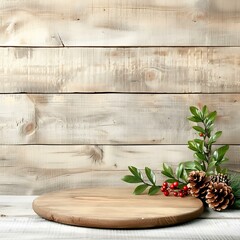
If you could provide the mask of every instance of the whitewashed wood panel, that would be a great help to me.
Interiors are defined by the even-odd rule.
[[[158,1],[148,0],[94,0],[90,1],[68,0],[35,0],[37,1],[27,0],[22,1],[16,0],[1,0],[0,5],[0,45],[5,46],[158,46],[156,45],[167,46],[239,46],[240,42],[240,4],[238,0],[214,0],[208,1],[190,0],[164,0]]]
[[[27,143],[36,144],[186,144],[186,142],[196,136],[187,118],[189,115],[189,105],[203,106],[204,104],[208,105],[210,109],[218,111],[217,128],[225,132],[218,143],[236,144],[240,143],[240,126],[239,121],[240,115],[240,94],[128,94],[28,94],[0,95],[0,144],[23,144]]]
[[[121,181],[121,178],[128,173],[127,166],[133,165],[141,169],[148,166],[156,171],[159,184],[165,179],[159,172],[162,168],[163,161],[174,167],[181,162],[193,159],[193,152],[188,149],[186,145],[133,145],[129,146],[91,145],[33,145],[15,146],[11,146],[0,146],[0,170],[3,174],[0,175],[0,194],[39,194],[50,191],[57,190],[64,188],[88,187],[105,186],[125,186],[129,185]],[[226,166],[230,169],[240,171],[240,160],[239,156],[240,150],[240,146],[231,146],[228,154],[229,162]]]
[[[151,48],[0,48],[0,92],[5,93],[12,93],[25,92],[32,93],[85,92],[134,92],[175,93],[201,92],[205,93],[228,92],[240,92],[240,48],[210,47],[194,47],[182,48],[155,47]]]
[[[4,217],[0,219],[0,226],[1,232],[0,239],[8,240],[17,239],[21,240],[40,239],[38,240],[47,239],[56,240],[63,239],[72,240],[87,239],[91,240],[96,239],[103,239],[101,240],[112,239],[116,240],[129,239],[136,240],[143,239],[147,240],[152,239],[166,239],[177,240],[181,239],[226,240],[239,240],[239,233],[240,223],[239,219],[198,219],[181,225],[163,228],[159,228],[142,230],[122,230],[106,229],[86,228],[70,226],[47,221],[37,217]]]
[[[3,217],[11,217],[15,216],[16,217],[36,216],[36,215],[32,208],[32,204],[33,200],[38,196],[24,196],[16,195],[18,196],[10,195],[0,195],[0,220],[2,216]],[[1,230],[1,226],[0,228]]]

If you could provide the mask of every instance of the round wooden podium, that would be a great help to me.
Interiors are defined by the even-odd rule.
[[[114,228],[119,229],[140,228],[163,227],[178,224],[192,220],[200,216],[203,211],[203,205],[200,200],[190,196],[182,198],[171,196],[166,197],[161,193],[153,196],[143,195],[132,195],[132,189],[127,188],[89,188],[87,189],[77,189],[65,190],[57,192],[48,193],[37,198],[33,203],[33,208],[36,213],[43,218],[60,223],[78,226],[100,228]]]

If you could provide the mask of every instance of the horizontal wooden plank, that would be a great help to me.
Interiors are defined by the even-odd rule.
[[[32,204],[33,200],[37,197],[36,195],[30,196],[25,196],[1,195],[0,198],[0,217],[36,217],[36,213],[34,212],[32,208]],[[240,211],[238,210],[233,210],[231,209],[220,212],[214,211],[209,208],[205,208],[205,209],[204,213],[198,218],[205,219],[240,219]]]
[[[240,92],[240,82],[238,77],[240,74],[240,48],[229,48],[221,47],[209,48],[205,47],[195,48],[194,47],[184,48],[153,47],[154,48],[41,48],[0,48],[0,92],[5,93],[16,93],[20,92],[37,93],[80,92],[132,92],[177,93],[192,93],[201,92],[205,93],[230,92]]]
[[[83,239],[112,239],[116,240],[131,239],[135,240],[144,239],[148,240],[151,239],[170,239],[174,240],[183,239],[188,239],[229,240],[239,240],[239,233],[240,223],[239,219],[198,219],[185,224],[183,224],[166,228],[160,228],[141,230],[113,230],[89,228],[76,227],[50,222],[37,217],[5,217],[0,219],[1,231],[0,239],[8,240],[17,239],[21,240],[38,239],[49,239],[53,240],[64,239],[72,240]]]
[[[162,168],[162,163],[165,162],[174,167],[181,162],[193,159],[193,152],[184,145],[142,145],[122,146],[100,145],[30,145],[18,146],[10,145],[8,146],[0,146],[0,170],[3,174],[0,175],[0,194],[11,195],[17,194],[24,195],[40,194],[47,192],[67,188],[107,186],[126,186],[126,183],[122,182],[121,178],[128,173],[127,166],[133,165],[141,169],[148,166],[156,171],[159,185],[164,179],[160,172]],[[227,154],[230,160],[226,166],[230,169],[240,171],[240,163],[239,158],[240,146],[230,146],[230,150]]]
[[[240,46],[240,36],[239,32],[240,26],[240,5],[238,0],[213,0],[209,1],[189,0],[180,1],[176,0],[169,1],[165,0],[160,1],[132,0],[116,0],[112,1],[104,0],[82,1],[73,0],[69,1],[61,0],[37,0],[33,2],[30,0],[18,1],[20,0],[2,0],[0,6],[0,24],[1,28],[0,41],[0,45],[5,46],[154,46],[158,45],[167,46]]]
[[[35,95],[18,94],[10,95],[0,95],[0,144],[23,144],[27,143],[42,144],[184,144],[189,140],[197,136],[191,128],[191,124],[187,120],[189,113],[188,107],[191,105],[203,106],[204,104],[208,105],[210,109],[218,111],[217,128],[225,132],[218,143],[236,144],[240,144],[240,135],[237,133],[240,127],[239,123],[240,103],[240,94],[170,94],[63,94],[51,94]]]
[[[0,220],[2,216],[3,217],[10,217],[16,216],[20,217],[32,216],[36,216],[36,215],[32,208],[32,204],[33,200],[38,196],[16,196],[10,195],[12,196],[5,195],[1,195],[0,198]]]

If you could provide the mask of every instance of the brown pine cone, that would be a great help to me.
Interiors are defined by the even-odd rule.
[[[191,171],[188,178],[188,185],[187,185],[190,191],[191,195],[195,197],[205,201],[205,197],[207,193],[207,190],[210,183],[210,181],[209,177],[207,177],[205,172],[201,171]]]
[[[214,175],[210,176],[210,180],[214,183],[215,182],[222,182],[227,184],[228,186],[230,181],[228,177],[228,176],[221,173],[216,174],[218,175]]]
[[[210,184],[208,189],[207,192],[206,198],[206,202],[209,206],[211,208],[217,211],[221,211],[221,210],[225,209],[230,206],[234,203],[234,195],[232,191],[232,188],[225,183],[221,182],[215,182]]]

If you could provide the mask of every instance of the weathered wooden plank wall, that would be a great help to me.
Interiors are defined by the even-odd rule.
[[[172,47],[112,48],[24,48],[0,48],[0,76],[1,80],[0,91],[4,93],[33,92],[37,93],[80,92],[121,92],[176,93],[224,93],[239,92],[240,84],[239,78],[240,72],[240,48],[232,47]]]
[[[0,40],[0,44],[6,46],[12,45],[27,46],[177,46],[236,46],[240,44],[240,34],[237,30],[240,26],[240,4],[238,0],[213,0],[209,1],[193,0],[161,0],[157,1],[151,0],[93,0],[89,1],[69,0],[2,0],[0,7],[1,31]]]
[[[240,130],[239,120],[240,118],[240,112],[234,110],[240,108],[240,94],[129,94],[14,94],[0,95],[0,118],[2,121],[0,124],[1,144],[114,144],[185,144],[190,139],[197,136],[190,129],[191,125],[187,120],[189,113],[188,106],[193,104],[202,107],[204,103],[219,111],[218,122],[217,129],[225,129],[224,134],[218,142],[221,143],[238,144],[240,141],[240,135],[235,132]]]
[[[185,145],[187,141],[195,136],[191,130],[191,125],[186,119],[189,105],[201,106],[205,104],[219,112],[217,127],[224,131],[220,143],[231,144],[229,153],[230,161],[228,166],[235,170],[240,170],[240,123],[240,2],[236,0],[215,0],[209,1],[189,0],[177,1],[115,0],[111,1],[103,0],[82,1],[72,0],[35,1],[27,0],[1,0],[0,5],[0,171],[0,194],[37,194],[62,188],[82,186],[122,185],[120,178],[126,173],[128,165],[135,165],[142,168],[146,165],[159,170],[163,162],[167,162],[175,166],[178,162],[191,159],[192,154]]]
[[[127,174],[127,166],[130,164],[135,165],[142,169],[148,164],[154,169],[160,169],[163,162],[167,161],[170,165],[175,166],[180,162],[193,159],[193,154],[188,149],[186,145],[70,145],[19,145],[15,146],[9,145],[5,145],[0,147],[0,172],[5,173],[0,175],[0,192],[7,194],[39,194],[61,188],[71,188],[80,186],[89,187],[116,185],[126,185],[119,180],[123,175]],[[231,150],[228,155],[230,160],[227,166],[232,169],[240,171],[239,158],[240,146],[230,145]],[[158,179],[159,183],[164,179],[158,171]]]

